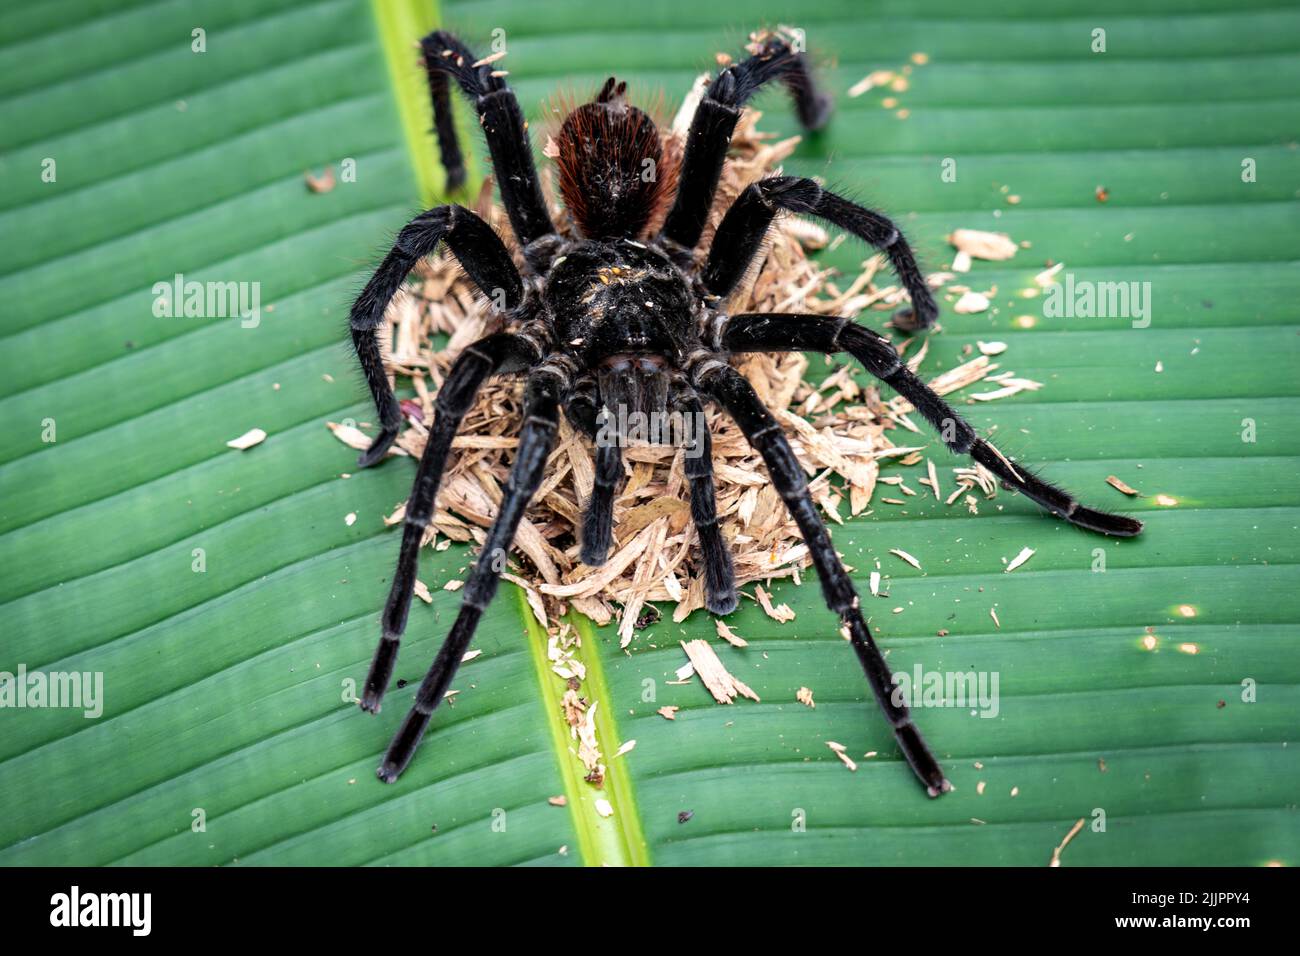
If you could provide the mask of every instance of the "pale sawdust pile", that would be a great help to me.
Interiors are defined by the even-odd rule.
[[[558,618],[570,608],[600,624],[618,618],[622,646],[626,647],[648,602],[671,603],[675,622],[704,606],[695,533],[690,522],[682,455],[670,447],[644,445],[625,448],[627,477],[615,509],[615,545],[604,567],[589,568],[578,561],[580,515],[593,483],[592,444],[563,421],[545,480],[521,525],[514,549],[515,570],[504,577],[524,588],[536,616],[556,636]],[[735,362],[786,429],[821,510],[833,523],[868,510],[881,483],[883,504],[902,505],[918,493],[893,465],[926,464],[917,482],[951,505],[978,507],[972,489],[992,498],[998,488],[992,475],[978,465],[953,469],[946,488],[921,450],[937,441],[908,418],[913,408],[900,397],[886,403],[874,385],[863,388],[854,377],[866,378],[851,360],[836,359],[841,367],[816,387],[804,380],[809,360],[799,353],[749,356]],[[411,378],[418,398],[402,402],[408,424],[391,454],[418,456],[424,451],[436,393],[453,360],[466,345],[498,328],[484,301],[446,253],[419,266],[408,295],[400,296],[389,309],[393,343],[385,361],[391,375]],[[907,300],[877,256],[866,259],[859,274],[840,280],[808,259],[807,250],[836,246],[847,238],[787,216],[773,228],[766,259],[727,303],[727,311],[798,311],[855,316],[868,309],[888,313]],[[797,580],[810,562],[806,548],[756,453],[729,418],[709,408],[720,521],[733,553],[739,586],[788,576]],[[462,426],[425,543],[441,550],[453,541],[481,543],[501,499],[521,418],[522,378],[510,377],[489,381]],[[776,172],[799,138],[776,141],[754,128],[761,114],[748,110],[740,122],[703,249],[722,213],[747,184]],[[931,384],[944,395],[990,376],[998,367],[990,360],[1006,346],[981,347],[982,354],[936,377]],[[491,201],[490,182],[480,194],[476,209],[511,243],[504,215]],[[1002,386],[988,398],[999,398],[1039,384],[1004,373],[991,378]],[[329,423],[339,440],[362,449],[371,441],[360,429]],[[778,621],[794,617],[787,605],[773,606],[760,586],[750,596]],[[682,138],[700,87],[698,83],[668,135]],[[915,370],[924,359],[926,344],[903,338],[899,344]],[[561,645],[552,648],[554,663],[562,670],[570,656]],[[930,278],[935,288],[956,276],[943,272]],[[403,505],[384,520],[391,524],[401,521]],[[593,753],[587,769],[600,773],[598,757]],[[440,332],[450,337],[443,348],[433,344]],[[885,316],[877,314],[868,324],[881,328]],[[573,724],[591,729],[589,715]],[[428,590],[421,583],[416,592],[427,602]],[[566,221],[556,206],[555,221]]]

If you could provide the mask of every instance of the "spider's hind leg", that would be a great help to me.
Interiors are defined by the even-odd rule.
[[[591,568],[603,565],[612,546],[613,508],[618,485],[623,475],[621,444],[608,427],[605,412],[600,406],[595,379],[590,374],[579,377],[565,403],[566,417],[592,440],[596,447],[593,489],[584,510],[580,534],[580,560]]]
[[[781,427],[740,372],[720,360],[707,359],[692,368],[694,383],[716,399],[739,425],[750,443],[762,455],[773,484],[800,530],[818,574],[827,605],[849,629],[850,641],[879,705],[890,724],[902,754],[931,797],[936,797],[952,788],[913,721],[908,708],[896,693],[891,670],[871,635],[861,609],[858,595],[836,552],[824,523],[816,513],[805,475]]]
[[[1021,465],[1012,462],[989,442],[978,436],[973,427],[944,400],[910,370],[887,339],[877,333],[846,318],[821,315],[766,313],[734,315],[718,333],[719,347],[731,351],[815,351],[831,354],[843,351],[853,355],[867,371],[896,390],[938,431],[942,440],[954,453],[969,455],[1004,482],[1056,516],[1086,530],[1117,537],[1131,537],[1141,532],[1143,523],[1128,516],[1100,511],[1082,505],[1072,494],[1041,479]]]
[[[713,614],[726,615],[734,611],[738,603],[733,559],[721,533],[717,512],[711,439],[701,402],[696,392],[684,380],[673,395],[673,411],[680,414],[685,473],[689,483],[692,520],[697,530],[703,564],[706,608]]]

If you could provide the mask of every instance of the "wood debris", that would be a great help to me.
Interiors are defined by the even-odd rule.
[[[656,712],[668,720],[675,720],[675,715],[680,709],[680,707],[673,705],[667,705],[658,709]]]
[[[1035,549],[1024,547],[1008,564],[1005,569],[1005,573],[1012,572],[1024,564],[1031,557],[1036,553]]]
[[[592,444],[563,418],[543,483],[519,528],[505,579],[522,585],[537,620],[552,624],[571,611],[602,625],[617,622],[622,647],[630,646],[647,606],[668,602],[675,623],[704,607],[698,540],[690,519],[683,455],[670,446],[633,444],[623,450],[627,478],[615,503],[614,546],[604,566],[592,569],[579,562],[578,525],[593,483]],[[739,355],[735,363],[783,426],[823,513],[834,522],[869,511],[881,476],[919,463],[938,440],[909,417],[916,410],[900,396],[887,401],[854,363],[847,360],[817,387],[808,382],[809,359],[801,353]],[[405,294],[389,306],[380,346],[389,375],[411,381],[416,397],[401,402],[407,426],[388,454],[419,457],[424,451],[436,396],[454,359],[471,343],[506,326],[446,253],[419,262]],[[865,312],[864,324],[881,327],[883,317],[906,303],[906,293],[878,254],[863,259],[858,274],[840,277],[809,259],[807,250],[838,245],[845,237],[789,215],[772,227],[764,260],[745,277],[722,306],[730,313],[788,311],[855,317]],[[732,421],[710,404],[706,412],[712,436],[720,527],[733,552],[738,586],[756,585],[755,598],[771,618],[786,622],[795,616],[787,604],[774,604],[760,582],[799,577],[812,564],[807,547],[767,476],[762,460]],[[494,377],[481,389],[456,438],[424,546],[482,545],[503,495],[522,417],[522,378]],[[741,117],[700,247],[707,250],[722,214],[748,184],[780,170],[799,138],[780,139],[755,129],[762,113],[747,109]],[[1004,397],[1039,384],[1011,377],[983,354],[929,381],[942,396],[990,377],[999,387],[980,400]],[[1009,258],[1016,245],[1002,235],[958,229],[953,244],[977,258]],[[488,181],[473,205],[520,257]],[[370,447],[370,424],[326,423],[336,438],[357,451]],[[693,90],[666,136],[678,151],[707,80]],[[994,477],[979,465],[956,474],[960,494],[978,487],[990,498],[998,490]],[[909,366],[918,369],[927,355],[924,340],[909,355]],[[927,461],[925,483],[939,496],[937,473]],[[948,273],[928,277],[935,289],[955,276]],[[397,505],[386,523],[401,523],[405,505]],[[553,169],[546,168],[543,183],[552,194]],[[556,222],[569,221],[552,199]],[[878,86],[895,78],[872,75]],[[915,494],[900,482],[901,494]]]
[[[856,771],[858,768],[857,764],[849,757],[844,746],[834,741],[826,741],[827,746],[831,749],[850,771]]]
[[[1140,496],[1140,492],[1130,486],[1114,475],[1110,475],[1105,479],[1107,483],[1122,493],[1129,496]]]
[[[768,616],[781,623],[785,623],[795,618],[795,613],[788,605],[783,603],[779,605],[773,606],[770,596],[760,584],[756,589],[756,599],[764,611]]]
[[[720,619],[715,619],[715,625],[717,634],[733,646],[742,648],[748,646],[746,641],[737,635],[732,630],[725,622]]]
[[[1061,854],[1070,841],[1079,833],[1085,824],[1085,818],[1079,818],[1059,845],[1054,848],[1049,865],[1051,867],[1060,867],[1060,862]]]
[[[236,438],[226,442],[227,447],[239,450],[244,450],[262,443],[267,438],[267,434],[262,428],[253,428]]]
[[[816,705],[814,699],[812,689],[805,687],[800,687],[796,694],[796,700],[807,707],[815,709]]]
[[[729,673],[708,642],[700,639],[679,642],[690,660],[695,672],[718,703],[727,704],[733,703],[737,697],[743,696],[755,701],[761,700],[753,690]]]
[[[895,555],[918,570],[922,569],[919,561],[909,553],[900,549],[890,549],[888,552]]]
[[[336,187],[336,178],[332,166],[326,166],[323,175],[317,176],[309,170],[304,173],[304,180],[307,187],[311,192],[319,194],[331,192]]]
[[[968,229],[956,229],[947,239],[959,252],[963,252],[971,257],[993,261],[1011,259],[1020,248],[1007,234]]]

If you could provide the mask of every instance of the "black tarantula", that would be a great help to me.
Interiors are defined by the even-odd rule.
[[[1137,519],[1094,511],[1001,454],[907,368],[888,339],[848,319],[811,314],[726,314],[721,307],[761,252],[768,227],[780,212],[813,215],[885,252],[912,305],[895,315],[894,326],[915,330],[933,325],[938,309],[905,238],[890,220],[805,178],[774,176],[745,188],[721,220],[706,258],[696,256],[735,127],[747,100],[773,79],[786,84],[803,127],[818,129],[830,114],[830,100],[813,85],[805,57],[778,34],[760,35],[751,57],[722,69],[702,93],[680,158],[668,149],[654,119],[625,100],[626,84],[608,79],[594,100],[571,109],[556,135],[559,185],[571,222],[561,234],[547,212],[521,107],[503,78],[451,34],[439,31],[422,40],[440,152],[450,189],[463,184],[465,172],[450,109],[449,78],[474,102],[490,153],[497,186],[524,263],[522,276],[493,228],[462,205],[444,205],[422,213],[406,225],[351,309],[351,337],[379,414],[381,432],[359,461],[363,468],[382,460],[398,433],[402,415],[384,370],[378,336],[387,306],[417,262],[445,243],[470,279],[503,311],[513,330],[489,335],[462,351],[437,395],[435,415],[406,510],[400,554],[360,706],[376,713],[392,676],[416,578],[418,553],[457,429],[484,381],[493,374],[525,373],[525,408],[518,446],[500,507],[463,592],[459,613],[376,773],[392,783],[409,763],[496,590],[509,548],[555,442],[561,406],[574,426],[594,438],[607,413],[680,414],[692,518],[698,534],[708,611],[722,616],[737,607],[733,564],[717,522],[709,432],[703,427],[702,398],[714,400],[732,417],[758,452],[806,542],[829,608],[839,617],[903,755],[932,798],[951,788],[904,705],[893,699],[891,671],[871,635],[856,593],[810,496],[805,476],[781,428],[728,357],[735,352],[847,352],[916,407],[952,451],[970,456],[1011,487],[1066,521],[1103,535],[1132,536],[1142,529]],[[594,488],[582,518],[581,559],[600,566],[611,547],[614,492],[623,473],[621,440],[597,441]]]

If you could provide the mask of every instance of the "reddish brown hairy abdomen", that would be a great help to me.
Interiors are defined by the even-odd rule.
[[[568,113],[554,137],[560,194],[580,233],[588,238],[640,237],[659,225],[675,192],[680,161],[675,141],[666,143],[657,123],[648,113],[629,104],[625,98],[626,85],[609,78],[593,101],[579,105]]]

